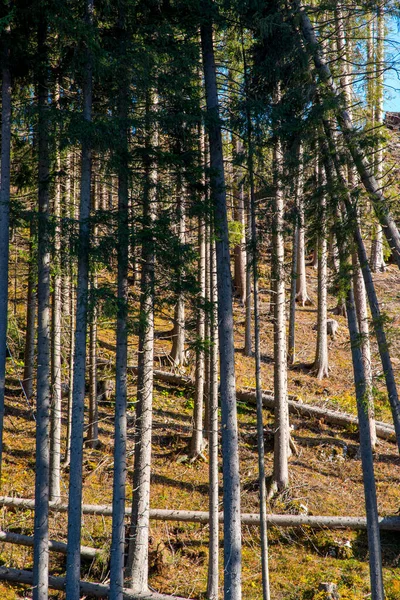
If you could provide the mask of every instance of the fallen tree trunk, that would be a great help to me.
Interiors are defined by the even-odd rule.
[[[336,529],[366,529],[366,519],[361,517],[323,516],[268,514],[267,518],[268,524],[282,527],[293,527],[308,526],[314,528],[326,527]],[[206,524],[209,520],[209,513],[205,511],[171,510],[167,509],[150,509],[150,519],[154,520],[201,523]],[[28,509],[34,509],[34,500],[22,498],[0,497],[0,506],[17,507]],[[84,514],[107,516],[112,516],[112,505],[94,505],[82,504],[82,510]],[[400,517],[381,517],[379,521],[381,529],[396,531],[400,531]],[[259,514],[242,513],[241,519],[243,525],[259,524]],[[67,505],[54,502],[50,502],[48,508],[52,511],[67,512]],[[131,508],[125,508],[126,517],[131,515]],[[223,523],[224,517],[222,511],[219,515],[219,521]]]
[[[0,580],[7,581],[14,583],[32,585],[33,581],[33,574],[31,571],[21,570],[0,566]],[[186,600],[175,596],[170,596],[153,592],[141,593],[132,593],[128,588],[123,590],[123,600]],[[102,584],[83,581],[80,581],[80,589],[81,593],[101,598],[109,598],[109,586]],[[62,577],[49,576],[49,588],[52,589],[64,591],[65,587],[66,578]]]
[[[288,400],[289,413],[296,415],[322,419],[331,424],[345,427],[349,425],[353,425],[358,426],[358,418],[354,415],[331,410],[326,408],[305,404],[298,401]],[[390,425],[382,422],[376,422],[376,430],[377,436],[383,439],[391,441],[396,441],[394,428]],[[256,396],[254,391],[238,391],[237,396],[238,400],[256,405]],[[263,407],[270,409],[274,409],[274,399],[273,395],[263,393]]]
[[[301,416],[322,419],[331,424],[345,427],[349,425],[353,425],[358,426],[358,420],[357,416],[303,403],[295,400],[295,396],[289,394],[289,413]],[[154,370],[154,378],[160,381],[184,387],[189,385],[193,385],[193,381],[190,377],[159,370]],[[394,427],[386,423],[376,421],[376,431],[379,438],[391,441],[396,441]],[[252,390],[237,390],[237,400],[256,405],[256,393]],[[262,398],[264,407],[268,409],[274,409],[274,397],[272,393],[268,392],[263,392]],[[127,368],[132,372],[136,373],[137,367],[132,366]]]
[[[0,531],[0,542],[4,542],[22,546],[33,547],[34,543],[34,538],[31,536],[24,535],[11,532]],[[49,550],[55,552],[63,554],[67,554],[67,544],[59,541],[49,540]],[[101,550],[94,548],[83,546],[81,546],[81,557],[89,559],[93,559],[101,553]]]

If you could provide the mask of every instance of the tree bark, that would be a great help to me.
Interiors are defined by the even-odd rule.
[[[174,311],[174,321],[172,339],[171,360],[177,366],[185,364],[185,310],[184,295],[182,289],[178,289],[178,296]],[[185,241],[185,210],[182,184],[180,175],[179,174],[177,186],[177,221],[178,237],[180,245],[184,245]],[[178,287],[182,287],[183,266],[179,266],[178,279]]]
[[[205,226],[203,217],[199,217],[198,234],[199,251],[198,272],[198,280],[200,288],[200,292],[199,297],[200,305],[197,309],[197,314],[196,335],[197,339],[195,377],[195,392],[193,422],[193,431],[190,444],[190,454],[192,458],[196,458],[202,454],[204,448],[203,427],[203,416],[205,368],[204,346],[205,336],[205,313],[203,307],[205,299],[206,275],[205,270],[206,256],[205,233]]]
[[[2,55],[2,113],[1,136],[1,162],[0,185],[0,270],[2,281],[0,288],[0,477],[2,468],[3,446],[3,432],[5,397],[5,381],[7,346],[8,285],[9,239],[10,178],[10,157],[11,135],[11,76],[9,62],[8,30],[3,32]]]
[[[384,600],[384,595],[381,551],[376,491],[373,463],[372,447],[371,443],[368,404],[366,404],[366,387],[363,357],[359,342],[359,332],[353,294],[350,288],[347,299],[347,311],[352,353],[353,366],[360,434],[360,442],[367,524],[371,591],[371,599],[376,600]]]
[[[87,321],[88,303],[90,224],[92,153],[90,142],[86,135],[82,136],[80,203],[79,218],[79,243],[76,323],[75,335],[73,392],[70,463],[69,500],[68,523],[68,546],[66,576],[66,594],[67,600],[80,600],[80,550],[81,528],[82,476],[84,413]],[[92,72],[93,68],[91,51],[88,47],[85,52],[84,78],[82,94],[83,98],[83,119],[86,125],[92,121]],[[85,26],[91,28],[93,21],[93,0],[85,0]]]
[[[60,473],[61,451],[61,369],[62,304],[61,293],[61,179],[61,165],[60,148],[56,149],[56,182],[53,213],[55,221],[54,244],[53,262],[54,268],[53,289],[52,322],[52,392],[50,436],[50,500],[55,500],[60,497]],[[54,102],[59,103],[59,92],[57,91]]]
[[[272,277],[274,320],[274,391],[275,405],[274,468],[273,477],[270,494],[276,489],[280,491],[286,488],[289,483],[288,467],[289,447],[289,424],[287,398],[287,367],[286,314],[285,305],[286,301],[284,261],[284,200],[281,180],[282,174],[282,153],[280,140],[276,138],[274,145],[274,179],[275,191],[273,205],[273,244]],[[279,100],[279,90],[276,94],[276,100]]]
[[[49,232],[49,186],[50,164],[48,129],[49,125],[48,114],[48,92],[47,71],[48,67],[47,26],[46,14],[43,9],[39,14],[38,39],[38,52],[40,61],[38,72],[38,108],[39,112],[38,133],[38,309],[37,384],[36,433],[35,503],[34,534],[33,593],[34,600],[47,600],[48,592],[48,571],[49,567],[48,544],[49,465],[50,461],[49,435],[50,415],[50,271]]]
[[[129,250],[129,179],[128,129],[129,83],[129,69],[126,63],[126,56],[128,40],[126,24],[126,1],[119,2],[118,24],[120,43],[121,72],[119,74],[119,99],[118,114],[120,122],[119,138],[119,147],[117,151],[118,165],[118,244],[117,248],[118,258],[118,297],[116,363],[116,380],[114,450],[113,503],[113,510],[112,533],[110,567],[110,600],[122,600],[124,583],[125,520],[127,461],[126,453],[127,439],[127,366],[128,344],[128,272]]]
[[[318,238],[318,308],[317,331],[317,339],[316,356],[313,368],[317,379],[323,379],[329,376],[328,350],[327,329],[327,249],[326,226],[326,199],[325,192],[322,188],[325,182],[325,178],[322,165],[319,165],[320,199],[320,209],[319,213],[320,227]]]
[[[135,433],[135,462],[134,466],[132,516],[130,528],[129,550],[126,575],[130,580],[132,589],[138,592],[145,592],[148,588],[148,552],[149,530],[150,490],[153,383],[154,329],[154,270],[155,264],[153,226],[155,215],[157,172],[151,154],[158,141],[157,131],[153,129],[150,120],[150,111],[154,109],[157,99],[154,93],[148,92],[147,109],[148,122],[146,126],[147,130],[145,165],[145,181],[143,195],[142,269],[141,276],[140,322],[139,329],[139,352]]]
[[[233,327],[232,294],[228,229],[222,139],[219,112],[211,14],[211,5],[209,0],[203,0],[203,12],[206,18],[201,26],[201,42],[207,111],[207,127],[209,139],[211,176],[210,181],[211,198],[215,217],[217,268],[219,345],[220,367],[220,386],[222,421],[222,443],[224,494],[224,510],[227,518],[224,524],[224,594],[225,600],[241,600],[241,539],[240,516],[240,486],[237,425]]]
[[[209,246],[209,252],[210,300],[211,304],[210,325],[210,381],[208,414],[209,442],[209,554],[207,592],[209,600],[218,600],[219,568],[219,498],[218,463],[218,346],[218,297],[215,242],[211,239]],[[211,225],[210,237],[213,238]]]
[[[28,276],[27,304],[24,358],[23,387],[26,397],[30,400],[33,395],[34,371],[35,347],[35,331],[37,302],[36,283],[37,267],[35,263],[37,259],[35,251],[36,224],[33,220],[30,225],[29,257]]]
[[[240,230],[240,242],[234,246],[234,284],[235,292],[241,303],[244,307],[246,299],[246,238],[244,196],[244,188],[241,174],[237,166],[235,174],[234,183],[235,198],[234,213],[235,221],[239,224]],[[236,137],[236,154],[242,153],[242,146],[240,140]]]

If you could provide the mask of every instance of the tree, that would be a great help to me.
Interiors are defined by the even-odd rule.
[[[10,28],[6,26],[2,34],[1,47],[2,91],[2,113],[1,136],[1,162],[0,185],[0,271],[2,275],[2,282],[0,288],[0,475],[1,471],[3,450],[3,429],[5,394],[5,378],[7,347],[8,286],[9,237],[9,214],[10,192],[10,157],[11,135],[11,76],[9,62],[9,43],[8,39]]]
[[[90,236],[90,224],[92,157],[91,141],[85,129],[82,139],[79,220],[79,243],[76,323],[74,353],[74,375],[73,384],[70,467],[68,522],[68,541],[66,587],[67,600],[79,600],[81,520],[83,439],[85,383],[87,319],[88,313],[89,254]],[[83,121],[86,128],[92,119],[92,80],[93,62],[91,50],[88,46],[84,52],[85,59],[82,90],[83,108]],[[86,0],[84,21],[89,35],[92,34],[93,15],[94,5],[93,0]]]
[[[236,388],[235,383],[232,296],[228,229],[221,130],[219,119],[218,96],[213,42],[212,11],[211,3],[205,0],[202,4],[203,21],[201,25],[201,44],[207,112],[206,126],[208,131],[210,154],[210,183],[211,199],[215,216],[218,300],[218,314],[221,406],[224,495],[224,597],[228,600],[239,600],[241,596],[241,533],[240,510],[240,484],[238,450],[238,439],[236,409]]]

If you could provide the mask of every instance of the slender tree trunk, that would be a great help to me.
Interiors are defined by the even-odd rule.
[[[252,283],[251,264],[251,260],[250,253],[246,251],[246,290],[245,313],[245,343],[244,352],[245,356],[252,357],[252,305],[251,307],[252,299]],[[250,216],[248,213],[247,218],[248,223],[247,228],[247,238],[250,228]]]
[[[298,233],[297,254],[296,289],[296,300],[302,307],[307,306],[312,304],[307,291],[306,269],[305,254],[305,234],[304,211],[304,207],[302,183],[299,185],[297,202],[298,210]]]
[[[219,566],[219,498],[218,463],[218,313],[218,299],[215,242],[211,241],[209,245],[209,264],[211,313],[210,318],[210,381],[208,419],[209,437],[209,551],[207,594],[208,600],[218,600]]]
[[[336,112],[337,121],[343,132],[344,139],[348,147],[362,182],[368,194],[396,262],[400,269],[400,235],[393,217],[390,212],[384,195],[372,172],[367,160],[358,142],[359,132],[353,125],[351,117],[343,102],[339,102]],[[339,98],[340,94],[332,77],[330,69],[323,57],[321,48],[310,20],[304,8],[298,0],[292,1],[300,15],[300,27],[307,47],[312,57],[321,81],[328,86],[333,96]]]
[[[33,395],[34,365],[35,353],[35,332],[37,300],[36,287],[36,282],[37,268],[35,264],[35,250],[36,224],[32,221],[30,227],[29,256],[28,279],[27,302],[26,329],[25,341],[24,358],[23,387],[27,398],[31,399]]]
[[[366,402],[366,386],[363,357],[359,342],[359,332],[353,294],[350,290],[347,300],[347,308],[348,322],[352,351],[352,355],[360,436],[360,442],[367,524],[369,557],[371,588],[371,599],[376,600],[382,600],[385,598],[383,584],[382,563],[378,514],[372,450],[368,409]]]
[[[384,6],[383,2],[378,2],[377,9],[376,71],[374,96],[376,104],[375,107],[374,123],[376,127],[383,127],[384,103],[384,97],[383,93],[384,87],[385,60],[384,53],[385,23],[384,10]],[[374,232],[371,250],[371,270],[374,272],[385,271],[386,266],[383,253],[383,232],[382,227],[379,222],[374,225]],[[376,153],[376,161],[375,174],[377,183],[382,191],[383,188],[383,163],[384,159],[383,150],[383,142],[378,138]],[[381,135],[380,130],[377,135]]]
[[[70,463],[69,502],[68,517],[68,544],[66,578],[66,600],[79,600],[81,521],[83,439],[85,386],[86,344],[88,301],[90,225],[92,152],[89,140],[84,136],[82,141],[80,199],[79,222],[79,247],[76,321],[74,355],[74,369]],[[83,118],[86,123],[90,123],[92,116],[92,59],[91,52],[87,48],[85,60],[83,91]],[[86,0],[85,7],[85,23],[88,28],[93,24],[93,0]]]
[[[178,296],[174,311],[174,321],[172,339],[171,359],[176,366],[183,365],[185,362],[185,307],[183,290],[179,289]],[[177,186],[178,203],[177,207],[178,233],[179,242],[183,245],[185,242],[185,211],[182,185],[179,176],[179,180]],[[178,275],[178,284],[180,288],[182,284],[182,273],[183,267],[179,267],[180,271]]]
[[[196,358],[195,381],[195,393],[193,423],[193,432],[190,447],[190,454],[193,459],[202,454],[204,448],[203,429],[203,407],[204,385],[204,371],[205,367],[204,354],[205,326],[205,315],[203,307],[199,306],[197,310],[197,320],[196,333],[197,339]],[[198,233],[199,251],[198,278],[200,289],[200,301],[203,305],[205,298],[206,275],[205,272],[206,255],[205,240],[205,226],[203,218],[199,217]]]
[[[235,197],[234,214],[235,221],[239,224],[240,230],[240,243],[235,245],[234,250],[234,284],[235,292],[241,303],[245,306],[246,296],[246,247],[245,224],[244,189],[242,177],[237,167],[234,182]],[[242,145],[239,139],[236,139],[236,154],[242,153]]]
[[[358,222],[358,216],[354,207],[349,192],[344,197],[345,208],[347,215],[353,225],[354,239],[360,266],[362,271],[364,282],[371,313],[384,375],[395,428],[397,445],[400,452],[400,405],[393,368],[389,351],[389,346],[383,324],[383,320],[365,248]],[[346,190],[346,183],[342,171],[341,165],[335,144],[330,135],[330,132],[326,122],[324,122],[324,128],[329,144],[329,152],[326,153],[331,156],[334,162],[334,166],[341,185]]]
[[[56,167],[57,173],[54,203],[55,235],[54,240],[54,251],[53,262],[54,268],[53,291],[52,320],[52,395],[50,439],[50,500],[56,500],[60,499],[60,473],[61,451],[61,397],[62,393],[61,384],[61,355],[62,317],[61,313],[62,309],[61,286],[62,281],[61,274],[61,165],[60,151],[57,147],[56,156]],[[57,92],[56,99],[56,103],[59,100]]]
[[[120,122],[120,146],[118,154],[118,301],[117,328],[116,365],[116,389],[115,412],[113,506],[112,534],[110,568],[110,600],[122,600],[124,583],[125,518],[127,460],[126,456],[127,434],[127,361],[128,339],[128,272],[129,250],[129,208],[128,191],[129,187],[128,126],[129,79],[126,77],[129,72],[126,64],[127,38],[125,19],[126,4],[124,0],[119,5],[118,26],[120,34],[121,67],[118,111]]]
[[[291,291],[290,298],[289,334],[288,339],[288,364],[293,365],[295,361],[295,333],[296,311],[297,281],[298,264],[299,254],[298,250],[299,242],[299,199],[303,191],[301,166],[302,156],[302,147],[299,145],[298,152],[298,168],[295,185],[295,198],[293,230],[292,255]]]
[[[370,435],[372,448],[375,449],[377,440],[374,411],[373,386],[371,356],[370,347],[367,302],[364,282],[356,253],[353,253],[352,259],[353,271],[353,283],[355,307],[357,316],[358,327],[360,334],[361,345],[365,382],[365,396],[368,406],[368,415],[370,430]]]
[[[327,250],[326,227],[326,199],[325,192],[321,189],[320,212],[320,231],[318,237],[318,308],[317,331],[317,339],[316,356],[313,368],[317,379],[323,379],[329,376],[328,350],[327,329]],[[324,185],[323,165],[319,165],[319,179],[321,184]]]
[[[157,173],[151,154],[158,140],[156,131],[152,131],[150,122],[147,126],[147,152],[145,168],[145,187],[143,195],[142,263],[139,338],[139,348],[135,437],[135,458],[133,482],[133,497],[128,560],[126,573],[131,582],[132,589],[136,592],[142,592],[148,590],[148,553],[149,531],[150,487],[152,417],[153,385],[154,327],[154,265],[155,261],[154,250],[153,225],[155,213]],[[154,94],[149,93],[147,112],[149,117],[156,100]]]
[[[99,446],[99,431],[98,422],[99,418],[98,411],[98,398],[97,389],[98,379],[97,356],[97,318],[98,314],[96,293],[98,286],[98,278],[95,268],[91,275],[90,280],[91,302],[92,306],[89,331],[89,412],[87,440],[89,447],[96,448]],[[93,187],[93,213],[96,214],[99,207],[99,182],[95,181]],[[97,223],[93,228],[93,244],[97,244],[98,230]]]
[[[285,305],[286,301],[284,261],[284,200],[281,180],[282,172],[281,144],[277,138],[274,145],[274,178],[275,190],[273,206],[273,244],[272,277],[274,320],[274,382],[275,416],[274,455],[274,471],[270,494],[276,489],[280,491],[287,487],[289,482],[288,469],[289,445],[289,431],[288,400],[287,396],[286,315]],[[275,97],[279,98],[279,91]]]
[[[209,138],[211,177],[210,184],[212,205],[215,212],[215,222],[217,266],[219,345],[220,367],[220,384],[222,423],[222,440],[224,495],[224,512],[226,516],[224,524],[224,600],[241,600],[241,535],[240,512],[240,485],[237,426],[233,326],[232,295],[226,197],[221,128],[220,124],[211,14],[211,3],[207,0],[203,0],[203,7],[206,18],[201,26],[201,41],[207,111],[207,126]]]
[[[7,346],[8,285],[9,241],[9,215],[10,193],[10,156],[11,134],[11,77],[9,65],[9,52],[8,41],[6,38],[3,42],[2,53],[2,120],[1,129],[1,163],[0,186],[0,270],[2,281],[0,288],[0,475],[1,475],[3,451],[3,431],[5,396],[5,381]],[[8,32],[3,32],[3,36],[8,36]]]
[[[49,567],[48,544],[49,535],[48,530],[49,474],[50,453],[49,442],[50,407],[50,268],[49,235],[49,183],[50,165],[48,127],[48,94],[47,71],[48,67],[46,15],[41,11],[38,32],[38,52],[40,59],[40,65],[38,73],[38,104],[39,112],[38,135],[38,289],[38,340],[36,431],[35,504],[34,529],[33,596],[34,600],[46,600],[48,595],[48,571]]]

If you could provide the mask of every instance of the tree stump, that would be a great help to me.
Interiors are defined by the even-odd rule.
[[[323,582],[319,584],[318,591],[325,592],[323,596],[323,600],[339,600],[340,597],[338,593],[337,586],[336,584],[329,582]]]

